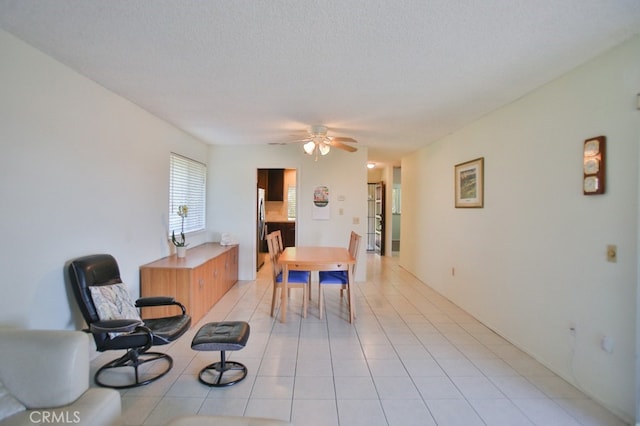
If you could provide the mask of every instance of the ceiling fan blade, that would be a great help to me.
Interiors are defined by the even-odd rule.
[[[284,141],[274,142],[269,142],[269,145],[285,145],[295,143],[306,143],[312,140],[309,138],[305,138],[303,139],[297,139]]]
[[[333,147],[337,148],[342,149],[349,152],[356,152],[357,148],[344,144],[341,142],[334,139],[330,144],[332,148]]]
[[[331,139],[334,141],[338,142],[342,142],[357,143],[357,140],[354,139],[349,137],[332,137]]]
[[[305,143],[311,141],[312,139],[308,137],[299,137],[292,139],[284,142],[288,144],[291,143]]]

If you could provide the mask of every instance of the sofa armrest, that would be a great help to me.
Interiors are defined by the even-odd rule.
[[[24,411],[0,421],[0,426],[46,426],[51,424],[81,426],[122,426],[121,411],[121,401],[120,394],[113,389],[99,388],[90,388],[78,399],[71,404],[59,407]]]
[[[71,403],[80,397],[89,387],[89,362],[90,344],[89,335],[76,331],[52,330],[32,330],[0,329],[0,376],[6,388],[29,409],[34,409],[63,406]]]

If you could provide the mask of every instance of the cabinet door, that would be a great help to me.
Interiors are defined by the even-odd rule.
[[[212,294],[211,306],[218,302],[219,300],[225,292],[222,288],[223,283],[224,269],[224,263],[223,259],[224,255],[221,255],[209,261],[211,265],[213,273],[212,274],[211,286]]]
[[[176,282],[176,271],[172,269],[159,269],[143,268],[141,271],[141,284],[140,293],[141,297],[165,296],[169,296],[177,298],[178,292]],[[164,317],[175,314],[170,306],[162,306],[158,307],[150,307],[141,309],[141,315],[144,319]]]
[[[291,247],[295,246],[295,223],[288,223],[284,225],[283,238],[285,248],[287,247]]]
[[[267,190],[268,180],[268,170],[266,169],[258,169],[257,178],[257,184],[258,188],[264,189],[265,191]]]
[[[237,282],[238,278],[238,255],[239,251],[237,246],[233,246],[227,253],[227,259],[225,264],[226,268],[227,290],[228,290]]]
[[[210,262],[208,262],[194,269],[192,275],[191,289],[192,311],[191,315],[194,323],[196,323],[207,313],[210,308],[211,292],[211,271]]]
[[[284,201],[284,169],[269,169],[267,186],[268,185],[266,196],[268,201]]]

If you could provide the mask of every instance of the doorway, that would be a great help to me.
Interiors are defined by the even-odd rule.
[[[382,182],[370,183],[368,185],[367,242],[367,251],[376,253],[383,256],[385,252],[385,184]]]
[[[297,197],[296,190],[297,170],[281,168],[262,168],[257,170],[257,186],[258,194],[264,196],[264,211],[263,216],[264,228],[262,234],[265,238],[257,240],[257,270],[263,264],[267,253],[266,234],[280,229],[282,234],[284,247],[296,246],[297,230]],[[257,220],[260,221],[260,213]],[[257,202],[260,203],[260,197]]]
[[[401,223],[401,168],[397,167],[393,167],[393,184],[391,194],[391,218],[392,216],[391,224],[391,250],[392,254],[397,255],[400,250],[400,245],[401,233],[400,234]]]

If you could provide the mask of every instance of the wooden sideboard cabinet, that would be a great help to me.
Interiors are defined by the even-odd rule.
[[[186,306],[187,312],[192,318],[192,326],[196,324],[211,308],[238,280],[238,245],[222,246],[216,243],[207,243],[188,250],[185,258],[178,258],[174,255],[140,266],[140,297],[159,296],[171,296]],[[174,306],[142,308],[142,318],[153,318],[177,314],[180,309]]]

